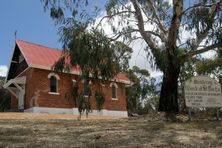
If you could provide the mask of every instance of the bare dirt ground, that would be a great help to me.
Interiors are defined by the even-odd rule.
[[[202,148],[207,147],[222,147],[222,121],[212,121],[204,119],[200,119],[185,123],[186,117],[180,117],[184,118],[184,122],[179,122],[175,123],[164,121],[158,114],[154,115],[150,115],[143,117],[123,119],[106,117],[104,118],[92,116],[88,118],[84,118],[80,121],[77,120],[77,116],[69,115],[30,114],[15,113],[2,113],[0,116],[0,147],[130,147],[173,147],[177,148],[184,147]]]

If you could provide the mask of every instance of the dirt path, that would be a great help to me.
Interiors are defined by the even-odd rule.
[[[78,115],[64,114],[56,114],[40,113],[22,113],[10,112],[8,113],[0,113],[0,120],[14,120],[35,119],[42,119],[46,120],[51,119],[56,119],[73,120],[78,119],[79,116]],[[91,115],[86,118],[86,116],[84,115],[80,118],[83,120],[103,120],[116,119],[120,119],[121,117],[102,116],[93,116]]]
[[[222,147],[222,122],[212,121],[200,121],[177,123],[172,123],[150,118],[126,119],[108,119],[98,120],[94,118],[96,120],[85,120],[79,121],[75,119],[71,120],[71,118],[65,120],[51,119],[42,119],[30,118],[28,119],[8,119],[0,120],[0,147],[91,147],[133,147],[152,147],[173,147],[177,148],[184,147],[195,148]]]

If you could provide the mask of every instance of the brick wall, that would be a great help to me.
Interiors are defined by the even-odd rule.
[[[71,108],[76,107],[73,100],[69,98],[69,100],[66,96],[70,93],[70,90],[72,86],[72,79],[73,79],[77,80],[77,76],[75,75],[61,73],[59,74],[60,80],[58,80],[58,95],[50,94],[49,95],[50,84],[50,80],[48,77],[48,73],[49,75],[50,71],[39,69],[30,68],[24,73],[27,77],[26,89],[25,100],[25,109],[32,107],[31,104],[34,106],[45,107],[66,108]],[[96,109],[95,92],[96,90],[101,89],[105,95],[105,98],[104,109],[126,111],[126,107],[125,90],[124,85],[120,83],[117,83],[118,88],[117,89],[117,96],[118,100],[112,100],[112,94],[110,84],[110,82],[107,82],[103,87],[99,84],[91,84],[92,95],[91,102],[92,105],[92,109]],[[79,89],[79,91],[83,90],[83,84],[82,80],[77,82]],[[33,101],[33,100],[37,100],[38,101]]]

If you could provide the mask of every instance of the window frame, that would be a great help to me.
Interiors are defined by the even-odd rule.
[[[58,86],[58,80],[60,80],[60,77],[57,75],[59,74],[51,73],[48,75],[49,81],[49,92],[48,93],[52,95],[59,95],[58,89],[59,91]],[[51,82],[52,84],[51,79],[53,77],[54,77],[56,81],[56,92],[52,92],[51,89]]]
[[[112,83],[110,84],[111,90],[111,99],[114,100],[118,100],[118,94],[117,96],[118,92],[117,94],[118,90],[118,85],[116,83]],[[113,86],[115,89],[115,99],[113,96]]]

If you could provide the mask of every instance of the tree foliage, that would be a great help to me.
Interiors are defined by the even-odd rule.
[[[100,91],[96,91],[95,96],[96,100],[97,108],[99,111],[101,110],[105,101],[105,99],[104,94]]]
[[[222,86],[222,50],[220,47],[218,51],[217,49],[217,54],[215,58],[211,59],[206,59],[200,60],[196,62],[197,72],[200,74],[213,74],[219,81]]]
[[[155,79],[150,77],[150,75],[148,71],[144,69],[140,69],[139,67],[135,66],[127,71],[125,72],[132,83],[132,85],[127,87],[126,90],[127,105],[128,113],[130,114],[134,113],[138,113],[140,112],[139,110],[143,109],[143,105],[144,103],[151,106],[156,102],[153,102],[153,98],[155,98],[158,94],[157,88],[155,83]],[[155,108],[153,109],[156,109],[156,105]],[[153,107],[149,108],[151,109]]]
[[[118,41],[112,42],[105,36],[103,32],[101,32],[94,30],[89,31],[83,28],[78,27],[74,29],[63,28],[63,35],[61,39],[64,44],[64,54],[60,59],[55,65],[55,69],[61,71],[65,69],[69,69],[77,65],[81,68],[82,76],[84,79],[88,79],[90,74],[92,79],[99,81],[100,80],[105,81],[103,80],[108,80],[115,77],[118,72],[123,68],[128,68],[128,59],[131,57],[132,49]],[[67,63],[67,58],[69,60]]]

